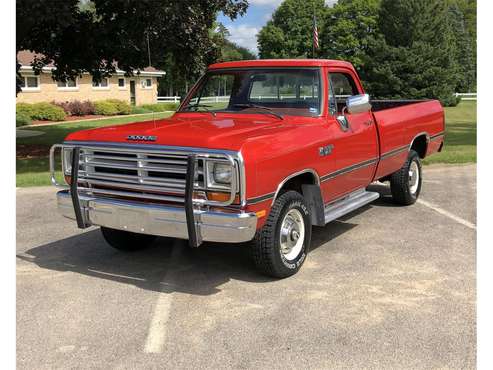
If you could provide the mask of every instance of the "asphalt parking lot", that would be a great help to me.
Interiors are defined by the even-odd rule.
[[[401,369],[474,369],[476,360],[476,229],[476,166],[426,166],[420,202],[410,207],[398,207],[389,202],[387,187],[372,184],[384,197],[366,207],[314,231],[311,251],[301,271],[293,277],[278,281],[263,277],[254,270],[246,246],[209,244],[191,251],[184,241],[161,239],[149,249],[128,255],[106,246],[98,229],[77,230],[75,223],[56,214],[55,188],[17,189],[17,367],[24,369],[84,368],[119,369],[137,368],[334,369],[344,368]]]

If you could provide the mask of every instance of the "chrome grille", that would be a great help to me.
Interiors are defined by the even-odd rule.
[[[122,150],[118,148],[89,148],[81,147],[80,152],[78,178],[79,190],[97,194],[104,194],[112,196],[121,196],[184,203],[188,153],[163,152],[149,152],[133,150]],[[196,165],[195,184],[194,189],[204,189],[204,159],[198,158]]]

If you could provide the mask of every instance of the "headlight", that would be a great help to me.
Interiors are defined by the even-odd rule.
[[[214,180],[216,183],[225,184],[231,184],[232,173],[232,169],[231,165],[227,164],[215,163],[213,169],[213,176]]]
[[[63,170],[65,175],[69,175],[71,174],[72,162],[72,156],[73,150],[70,148],[65,148],[64,147],[62,156],[63,166]]]
[[[233,177],[233,167],[228,163],[219,162],[211,161],[207,161],[207,188],[230,190]]]

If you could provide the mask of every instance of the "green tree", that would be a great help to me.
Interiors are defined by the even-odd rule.
[[[319,35],[323,32],[323,22],[327,8],[324,3],[324,0],[285,0],[272,15],[272,19],[261,30],[258,35],[259,54],[261,58],[291,58],[312,57],[313,30],[313,16],[316,15]]]
[[[230,35],[228,30],[222,23],[215,22],[209,31],[209,35],[214,47],[219,51],[214,62],[221,62],[239,60],[256,59],[255,54],[243,47],[241,47],[227,39]],[[160,79],[158,89],[159,87],[158,95],[179,96],[184,94],[188,91],[195,79],[195,76],[184,74],[180,68],[174,64],[170,59],[166,64],[168,66],[166,75]]]
[[[357,70],[361,71],[369,48],[370,41],[378,31],[378,15],[380,7],[380,0],[341,0],[333,7],[328,9],[325,14],[324,22],[324,31],[320,34],[321,42],[321,56],[331,59],[341,59],[349,61],[354,65]]]
[[[455,44],[455,53],[454,58],[458,61],[459,75],[459,79],[456,87],[456,91],[466,92],[475,90],[476,73],[475,52],[475,40],[472,39],[473,35],[468,32],[464,15],[457,3],[452,2],[449,7],[449,18],[450,26],[453,31],[453,41]]]
[[[457,53],[454,32],[451,27],[448,4],[441,0],[382,0],[378,24],[381,35],[377,35],[371,42],[364,65],[367,89],[376,97],[411,98],[438,98],[446,105],[452,105],[457,102],[453,94],[461,78],[458,62],[456,57]]]
[[[466,30],[475,44],[477,37],[477,4],[476,0],[455,0],[464,17],[465,26]]]
[[[468,85],[469,91],[475,91],[476,88],[477,70],[477,5],[476,0],[455,0],[458,6],[463,15],[464,27],[467,33],[469,44],[468,49],[470,50],[472,63],[472,68],[473,74],[468,77],[473,79]]]
[[[170,0],[144,0],[134,1],[112,0],[94,0],[81,3],[77,0],[17,0],[16,31],[16,51],[27,49],[45,55],[33,63],[34,69],[39,73],[40,69],[49,62],[53,62],[55,67],[54,78],[63,80],[77,76],[84,72],[90,72],[95,80],[115,72],[114,61],[118,61],[118,67],[130,74],[136,69],[142,69],[148,65],[147,45],[150,45],[152,64],[159,68],[167,69],[169,61],[186,75],[196,75],[202,71],[207,64],[217,59],[219,52],[209,37],[209,31],[220,11],[232,19],[246,11],[248,4],[247,0],[212,0],[192,1]]]
[[[221,23],[217,22],[210,31],[210,37],[214,43],[220,51],[218,57],[216,61],[219,62],[252,59],[256,59],[256,55],[247,49],[236,44],[228,40],[231,35],[228,29]]]

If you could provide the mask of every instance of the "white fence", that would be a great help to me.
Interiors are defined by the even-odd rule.
[[[457,97],[461,97],[461,100],[468,101],[466,100],[472,101],[476,101],[477,99],[477,93],[455,93],[456,98]]]
[[[210,96],[208,97],[202,97],[200,100],[201,103],[214,103],[225,102],[229,102],[230,98],[230,96]]]
[[[203,103],[209,103],[228,102],[230,98],[230,96],[213,96],[209,97],[203,97],[199,100]],[[180,101],[180,97],[178,96],[158,96],[157,99],[157,103],[168,103],[172,102],[175,103],[179,103]]]
[[[157,103],[168,103],[170,102],[177,103],[180,101],[180,97],[178,96],[158,96],[157,99]]]
[[[206,103],[212,103],[225,102],[229,101],[230,97],[228,96],[216,96],[212,97],[205,97],[201,98],[201,102]],[[157,96],[157,103],[180,103],[180,97],[178,96]],[[467,101],[477,101],[477,93],[455,93],[455,97],[461,97],[462,100]],[[262,97],[258,95],[257,99],[262,99]],[[289,96],[283,96],[286,98]],[[304,95],[303,98],[307,98]]]

